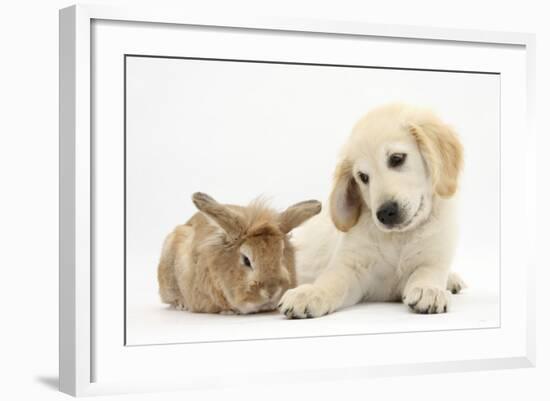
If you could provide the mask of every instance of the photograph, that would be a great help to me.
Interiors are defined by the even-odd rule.
[[[388,68],[366,65],[322,64],[267,60],[224,59],[130,54],[124,55],[124,252],[125,342],[126,346],[299,338],[495,328],[500,327],[500,74],[491,72]]]
[[[302,386],[307,399],[312,388],[334,387],[336,395],[386,380],[415,382],[419,391],[406,391],[399,398],[415,393],[469,397],[456,390],[485,387],[489,393],[500,385],[486,381],[490,371],[511,372],[537,366],[538,301],[543,247],[537,243],[544,214],[537,199],[541,184],[536,155],[543,150],[535,131],[535,35],[528,32],[438,26],[434,24],[366,21],[368,12],[345,18],[314,17],[312,7],[300,18],[293,9],[277,14],[206,9],[204,13],[179,5],[170,10],[146,5],[116,8],[85,4],[59,10],[59,234],[58,319],[59,391],[75,396],[182,391],[187,395],[234,389],[256,395],[285,387],[292,399],[299,398],[289,386]],[[477,373],[482,380],[475,387],[455,384]],[[371,394],[387,396],[386,387]],[[442,386],[444,376],[454,377]]]

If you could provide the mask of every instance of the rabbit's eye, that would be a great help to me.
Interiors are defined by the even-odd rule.
[[[250,268],[252,267],[251,264],[250,259],[246,256],[245,255],[241,255],[242,257],[242,263],[246,266]]]

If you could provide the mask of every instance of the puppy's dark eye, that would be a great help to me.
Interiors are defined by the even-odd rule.
[[[359,172],[358,175],[359,179],[365,184],[368,184],[369,180],[369,176],[366,174],[362,172]]]
[[[404,153],[395,153],[389,156],[388,163],[389,167],[395,168],[400,166],[404,164],[407,155]]]
[[[244,255],[242,255],[242,263],[246,266],[250,268],[251,268],[251,263],[248,257]]]

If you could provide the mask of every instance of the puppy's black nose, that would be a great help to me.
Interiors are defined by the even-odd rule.
[[[379,221],[383,224],[387,226],[392,226],[398,223],[400,219],[398,203],[394,201],[388,201],[383,204],[377,211],[376,215]]]

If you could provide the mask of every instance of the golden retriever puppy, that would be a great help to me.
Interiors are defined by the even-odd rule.
[[[462,146],[453,130],[428,110],[400,104],[390,104],[373,110],[357,123],[343,149],[340,161],[335,170],[333,188],[326,211],[311,219],[295,236],[298,279],[303,284],[286,292],[277,308],[289,318],[319,317],[362,301],[402,301],[417,313],[441,313],[447,311],[448,301],[447,289],[457,293],[463,285],[462,280],[449,272],[457,237],[453,200],[463,162]]]

